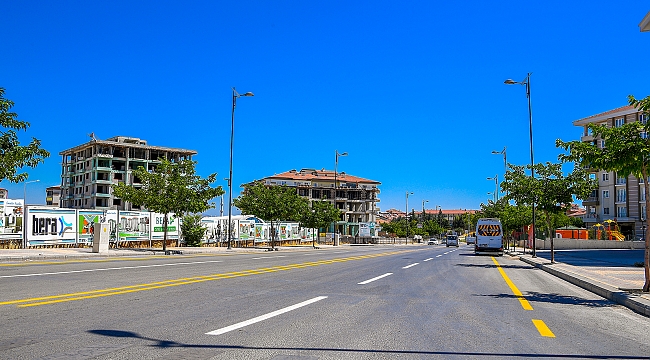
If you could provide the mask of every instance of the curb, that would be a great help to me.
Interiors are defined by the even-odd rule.
[[[553,268],[550,263],[540,263],[530,259],[519,256],[520,260],[566,281],[605,298],[616,303],[624,306],[636,312],[645,316],[650,317],[650,301],[640,298],[636,295],[605,284],[596,284],[592,281],[578,274],[571,274]]]

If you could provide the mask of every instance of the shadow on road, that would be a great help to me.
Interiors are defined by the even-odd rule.
[[[496,269],[497,267],[496,265],[492,264],[473,264],[459,263],[455,265],[470,268],[492,268]],[[520,269],[539,270],[539,269],[530,265],[526,264],[518,265],[500,265],[501,268],[506,269]]]
[[[524,298],[530,302],[542,302],[560,304],[574,305],[590,307],[611,307],[616,305],[616,304],[606,299],[591,300],[573,296],[565,296],[557,294],[550,294],[534,292],[530,292],[523,294]],[[511,294],[473,294],[476,296],[498,298],[507,298],[518,299],[517,295]]]
[[[345,357],[345,353],[380,354],[411,354],[418,355],[467,356],[508,357],[533,358],[576,359],[648,359],[644,356],[603,355],[553,354],[515,353],[460,352],[438,351],[396,350],[359,349],[341,348],[307,347],[263,347],[236,345],[185,344],[173,341],[156,339],[145,337],[133,332],[118,330],[99,329],[87,331],[92,334],[103,336],[119,338],[129,338],[145,340],[152,342],[151,346],[161,348],[187,348],[204,349],[227,350],[265,350],[288,351],[304,351],[323,352],[340,353],[341,357]]]

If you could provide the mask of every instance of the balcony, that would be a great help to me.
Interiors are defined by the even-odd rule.
[[[595,206],[599,205],[599,198],[597,197],[590,197],[582,201],[583,206]]]
[[[586,136],[582,136],[581,139],[582,142],[590,142],[590,143],[594,141],[594,139],[595,139],[593,135],[584,135]]]

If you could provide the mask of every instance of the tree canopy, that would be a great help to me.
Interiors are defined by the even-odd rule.
[[[317,229],[318,237],[321,235],[318,229],[326,227],[333,222],[338,220],[340,216],[340,211],[334,207],[332,203],[328,201],[313,201],[311,205],[311,209],[307,209],[302,215],[301,222],[305,227]]]
[[[233,199],[234,205],[247,215],[253,215],[263,220],[270,222],[272,239],[271,244],[272,248],[275,248],[275,232],[274,223],[281,221],[295,221],[300,222],[305,212],[310,211],[308,200],[298,195],[296,189],[285,186],[267,186],[261,181],[257,181],[244,186],[244,190],[237,198]]]
[[[640,100],[631,95],[628,98],[628,103],[646,116],[646,122],[630,122],[618,127],[610,127],[606,125],[592,124],[587,125],[595,140],[601,140],[600,145],[598,141],[590,142],[585,142],[577,140],[567,142],[557,139],[556,146],[568,150],[568,154],[559,155],[561,160],[575,162],[577,167],[616,172],[618,176],[625,177],[632,175],[640,179],[645,179],[644,184],[645,193],[650,195],[650,186],[648,182],[648,173],[650,162],[650,124],[647,120],[650,115],[650,95]],[[645,236],[645,283],[642,291],[650,291],[650,235],[650,227],[648,227]],[[650,196],[646,196],[645,201],[646,209],[645,220],[650,213]]]
[[[0,181],[7,179],[12,182],[16,183],[24,181],[28,178],[27,172],[18,172],[18,169],[24,168],[25,166],[33,168],[44,161],[44,159],[50,156],[49,152],[41,148],[41,141],[35,138],[26,146],[21,146],[18,137],[17,131],[26,130],[30,127],[30,122],[22,121],[17,119],[17,113],[10,111],[15,103],[8,99],[4,98],[5,89],[0,87],[0,126],[4,129],[0,129]]]
[[[213,188],[209,186],[216,180],[216,172],[203,179],[195,173],[195,161],[189,160],[182,160],[174,163],[167,159],[160,159],[160,162],[151,173],[141,166],[133,171],[134,176],[141,180],[142,186],[138,187],[121,183],[112,186],[116,196],[137,206],[143,206],[147,209],[164,215],[164,227],[163,250],[166,250],[168,216],[172,213],[177,216],[181,216],[187,213],[201,213],[215,206],[208,201],[225,193],[220,186]]]

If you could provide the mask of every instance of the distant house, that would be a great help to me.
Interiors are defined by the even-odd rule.
[[[46,205],[55,206],[60,206],[61,185],[55,185],[57,186],[53,186],[46,188]]]

